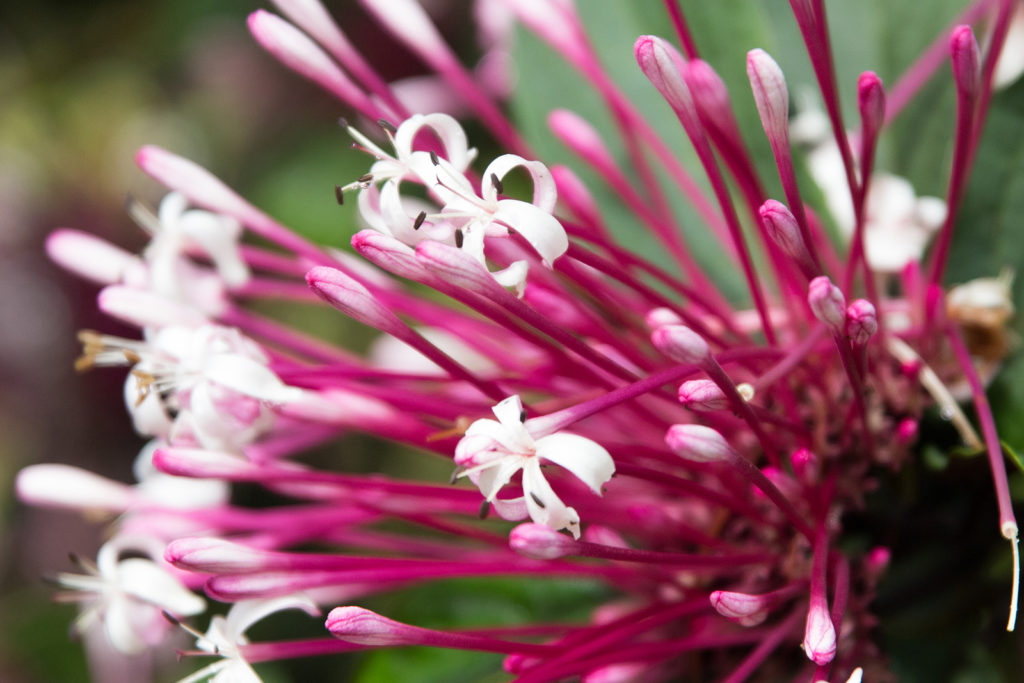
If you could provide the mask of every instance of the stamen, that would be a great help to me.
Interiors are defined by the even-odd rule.
[[[427,213],[425,211],[421,211],[417,216],[414,222],[413,227],[414,230],[418,230],[423,224],[427,217]]]
[[[530,496],[532,499],[540,508],[544,509],[547,507],[542,500],[535,492],[531,491]]]
[[[455,243],[456,247],[461,248],[464,242],[464,235],[462,229],[457,229],[454,234]]]
[[[342,186],[338,185],[335,185],[335,194],[336,200],[339,205],[344,205],[344,195]]]
[[[484,500],[481,504],[478,513],[478,517],[481,519],[486,519],[489,513],[491,504],[489,500]]]
[[[503,184],[499,178],[495,173],[490,174],[490,179],[493,186],[498,194],[503,194]]]
[[[388,121],[382,118],[377,120],[377,125],[381,127],[384,131],[391,135],[397,134],[397,127]]]

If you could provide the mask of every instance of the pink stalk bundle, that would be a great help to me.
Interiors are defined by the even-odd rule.
[[[147,146],[136,157],[141,168],[173,191],[155,213],[137,204],[132,212],[154,239],[139,257],[70,229],[52,235],[49,252],[62,265],[103,286],[99,307],[141,329],[141,340],[84,333],[81,366],[130,365],[125,399],[138,433],[154,439],[137,461],[138,483],[122,485],[70,467],[39,464],[20,473],[19,493],[29,503],[116,515],[111,541],[85,574],[61,574],[62,598],[82,603],[81,630],[102,630],[112,651],[131,654],[165,643],[169,629],[204,611],[195,589],[233,606],[197,635],[197,651],[218,657],[195,677],[255,676],[251,663],[358,649],[419,645],[502,653],[506,670],[525,683],[580,678],[587,681],[675,681],[697,662],[704,677],[738,682],[764,666],[838,681],[885,668],[872,639],[868,607],[889,555],[883,547],[859,557],[842,554],[842,514],[859,507],[872,469],[897,468],[910,457],[919,418],[931,403],[962,414],[944,386],[966,380],[976,401],[983,438],[963,419],[955,421],[966,442],[988,447],[1003,535],[1015,544],[1017,531],[998,442],[980,378],[954,320],[945,315],[941,282],[953,227],[978,139],[999,39],[983,54],[968,26],[959,26],[949,39],[958,96],[955,157],[939,241],[929,262],[909,258],[902,279],[875,269],[867,242],[880,207],[871,204],[875,147],[888,115],[882,81],[869,72],[859,80],[860,147],[851,149],[843,121],[822,1],[791,2],[814,67],[842,163],[840,185],[854,217],[851,244],[838,254],[798,185],[790,139],[789,92],[781,67],[762,49],[748,53],[748,76],[785,196],[770,198],[738,131],[724,83],[699,56],[679,5],[667,3],[686,56],[665,39],[642,35],[635,44],[636,63],[677,116],[712,191],[709,197],[601,66],[571,0],[515,0],[512,14],[574,66],[610,111],[630,165],[620,166],[595,128],[570,111],[551,112],[551,130],[609,186],[677,264],[670,273],[616,242],[590,189],[569,169],[538,162],[492,96],[458,61],[414,0],[362,0],[373,16],[463,101],[508,153],[480,165],[459,123],[446,114],[416,114],[366,63],[316,0],[276,0],[288,20],[258,10],[248,24],[261,46],[374,124],[345,126],[359,148],[374,157],[366,175],[337,189],[339,199],[357,202],[365,228],[351,239],[361,261],[320,248],[251,204],[205,170],[163,149]],[[616,596],[587,623],[531,623],[505,630],[448,631],[397,622],[350,603],[382,591],[443,579],[486,576],[583,579],[606,584]],[[452,483],[345,472],[342,455],[330,471],[299,464],[292,457],[352,430],[416,447],[452,464]],[[243,305],[251,299],[317,300],[392,339],[386,359],[359,356],[254,313]],[[747,286],[752,310],[734,306],[690,254],[658,179],[663,173],[695,207]],[[322,639],[250,643],[244,633],[253,622],[287,608],[326,618]],[[265,510],[240,507],[229,500],[234,483],[256,484],[292,502]],[[506,195],[504,179],[512,171],[529,176],[533,189],[524,197]],[[247,230],[271,247],[240,243]],[[993,31],[1005,33],[1006,12],[999,12]]]

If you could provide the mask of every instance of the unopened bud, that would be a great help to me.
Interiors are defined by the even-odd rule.
[[[950,51],[954,80],[960,94],[972,101],[978,97],[981,86],[981,76],[979,47],[973,32],[969,25],[961,25],[954,29],[950,41]]]
[[[167,544],[164,554],[164,559],[174,566],[192,571],[207,573],[242,573],[266,569],[265,552],[236,543],[212,537],[179,538]]]
[[[761,49],[754,49],[747,53],[747,72],[751,85],[756,105],[765,131],[773,147],[786,144],[788,140],[788,117],[789,101],[788,90],[783,72],[771,56]]]
[[[874,72],[868,71],[861,74],[858,80],[858,107],[862,123],[862,129],[865,136],[873,140],[877,135],[884,122],[886,105],[884,88],[881,80]]]
[[[416,259],[427,271],[449,283],[476,293],[485,295],[499,288],[493,276],[486,267],[467,252],[459,248],[428,240],[420,243],[416,248]]]
[[[612,156],[604,142],[603,138],[596,128],[576,113],[563,109],[556,109],[548,114],[548,125],[554,135],[571,150],[589,163],[602,168],[611,168],[616,165]]]
[[[919,429],[919,424],[917,420],[910,418],[906,418],[899,423],[897,430],[897,441],[904,446],[912,444],[916,440]]]
[[[356,606],[345,606],[335,608],[328,614],[325,625],[333,635],[345,641],[368,646],[385,646],[409,644],[418,640],[414,637],[417,628],[391,620],[367,609]]]
[[[701,379],[699,380],[690,380],[682,383],[679,388],[678,395],[679,400],[683,405],[692,410],[705,411],[713,411],[725,409],[729,406],[729,402],[723,391],[711,380]]]
[[[652,331],[666,325],[679,325],[683,322],[681,317],[669,308],[661,307],[649,310],[645,317],[645,322],[648,328]]]
[[[784,204],[770,198],[760,207],[759,212],[762,224],[769,238],[787,255],[801,263],[809,263],[810,261],[806,247],[796,219],[790,210]]]
[[[306,281],[316,294],[340,311],[363,323],[387,333],[404,327],[400,320],[364,286],[353,278],[338,270],[327,266],[318,266],[311,269],[306,275]]]
[[[808,300],[810,307],[816,318],[827,325],[836,334],[842,334],[845,330],[845,298],[839,288],[833,284],[827,276],[820,276],[815,278],[810,282],[808,292]]]
[[[15,488],[19,499],[23,502],[44,507],[80,510],[102,510],[114,512],[124,512],[134,501],[134,492],[131,486],[105,478],[83,469],[61,464],[36,464],[22,469],[16,477]]]
[[[701,336],[685,325],[665,325],[653,331],[651,337],[653,343],[657,349],[674,361],[685,364],[701,365],[711,360],[711,354],[709,346]]]
[[[868,301],[863,299],[857,299],[846,310],[846,333],[855,346],[864,346],[877,331],[878,325],[875,306]]]
[[[688,132],[692,135],[699,127],[699,120],[693,99],[683,74],[687,68],[686,61],[672,45],[663,39],[653,36],[640,36],[634,44],[635,57],[642,71],[673,109]]]
[[[576,545],[574,540],[543,524],[525,523],[519,525],[512,530],[509,537],[509,545],[511,549],[520,554],[533,559],[554,559],[574,553]]]
[[[713,591],[710,596],[711,606],[721,615],[730,619],[743,619],[751,617],[765,611],[769,607],[769,603],[764,596],[728,591]]]
[[[684,459],[696,462],[713,462],[730,460],[735,456],[735,452],[720,433],[713,429],[702,425],[688,424],[677,424],[671,426],[668,430],[665,437],[666,443],[672,451]]]
[[[816,665],[823,666],[831,662],[835,655],[837,644],[836,632],[826,603],[822,600],[816,600],[812,597],[806,624],[803,646],[806,654]]]
[[[207,324],[209,320],[201,311],[189,305],[172,300],[150,291],[119,285],[112,285],[102,289],[97,298],[98,308],[108,315],[140,328],[161,328],[173,326],[196,327]]]
[[[820,470],[819,461],[818,457],[811,451],[805,448],[800,448],[792,454],[790,458],[793,470],[797,477],[804,481],[816,481]]]

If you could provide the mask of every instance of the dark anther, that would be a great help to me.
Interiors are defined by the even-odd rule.
[[[394,134],[397,132],[397,128],[393,124],[382,118],[377,120],[377,124],[383,129],[389,133]]]
[[[373,181],[374,177],[372,173],[368,173],[359,177],[357,181],[362,184],[370,183]]]
[[[438,156],[435,151],[430,151],[430,157],[432,164],[436,166],[439,165],[440,161]]]
[[[347,129],[349,126],[347,119],[343,117],[339,117],[338,119],[338,123],[340,127]]]
[[[488,516],[490,508],[490,501],[484,500],[481,505],[479,510],[478,515],[480,519],[484,519]]]
[[[344,205],[344,194],[341,185],[335,185],[335,194],[338,205]]]
[[[413,227],[414,230],[418,230],[422,225],[426,219],[427,215],[425,211],[421,211],[417,216],[414,222]]]
[[[171,624],[175,626],[180,626],[181,624],[180,620],[175,617],[167,611],[163,609],[162,613],[163,617]]]
[[[535,493],[531,491],[530,495],[533,500],[539,507],[543,509],[546,507],[542,500]]]
[[[498,176],[493,172],[490,177],[493,186],[498,194],[503,194],[503,185],[501,181]]]
[[[524,409],[520,411],[519,418],[521,423],[525,423],[527,419],[527,411]]]
[[[464,235],[461,229],[457,229],[454,234],[455,243],[456,247],[461,248],[463,245],[464,239]]]

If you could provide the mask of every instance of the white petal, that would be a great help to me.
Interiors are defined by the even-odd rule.
[[[121,653],[131,655],[139,654],[147,648],[147,644],[139,632],[139,624],[142,620],[137,618],[136,610],[153,610],[149,607],[135,603],[123,596],[116,596],[108,602],[103,618],[103,624],[106,635],[112,645]]]
[[[457,171],[464,172],[475,155],[475,150],[469,150],[466,136],[460,124],[451,116],[440,112],[426,115],[414,115],[400,125],[395,135],[395,147],[400,159],[411,156],[416,137],[423,128],[428,128],[434,132],[444,145],[444,152],[441,157],[447,159]]]
[[[495,511],[502,519],[510,521],[519,521],[528,518],[529,515],[525,498],[521,496],[513,499],[502,499],[496,498],[490,501]]]
[[[523,468],[523,486],[525,502],[531,519],[535,522],[548,526],[556,530],[568,529],[577,540],[580,534],[579,525],[579,516],[573,508],[567,507],[555,493],[542,474],[538,459],[531,459]]]
[[[530,161],[513,154],[506,154],[498,157],[490,163],[484,172],[482,182],[482,196],[490,202],[497,200],[497,192],[491,179],[492,175],[501,180],[514,168],[524,168],[529,172],[533,183],[533,197],[531,203],[544,212],[550,213],[554,210],[557,200],[557,191],[554,180],[546,166],[538,161]]]
[[[501,285],[505,287],[514,287],[516,291],[517,296],[522,297],[525,287],[528,271],[528,263],[524,260],[519,260],[514,262],[504,269],[499,271],[491,272],[495,280]]]
[[[318,616],[320,612],[316,605],[306,596],[299,594],[293,594],[274,598],[266,599],[243,600],[234,604],[229,611],[226,618],[225,633],[236,642],[245,632],[251,626],[258,621],[275,612],[290,609],[301,609],[311,616]]]
[[[242,230],[241,226],[235,219],[199,210],[185,212],[180,220],[180,230],[203,249],[213,261],[220,275],[229,286],[235,287],[245,284],[249,278],[249,271],[239,252],[238,240]]]
[[[525,458],[518,456],[506,456],[492,465],[478,471],[476,479],[476,483],[481,492],[487,500],[493,501],[497,494],[524,465]]]
[[[615,464],[608,451],[592,440],[575,434],[561,432],[542,437],[536,441],[536,451],[537,457],[559,465],[572,473],[596,493],[600,494],[602,485],[610,479],[615,471]]]
[[[299,398],[298,390],[283,383],[273,371],[258,361],[236,354],[221,354],[210,359],[205,365],[203,374],[210,381],[248,396],[273,403],[286,403]]]
[[[516,431],[524,429],[522,419],[523,407],[521,399],[518,395],[513,395],[501,401],[492,407],[492,411],[498,419],[499,423],[507,429],[512,431]]]
[[[205,609],[205,601],[182,585],[175,576],[152,561],[140,558],[129,558],[119,562],[117,573],[119,586],[126,593],[176,615],[192,615],[200,613]]]
[[[179,192],[175,191],[165,195],[160,204],[158,210],[158,216],[163,229],[172,232],[176,231],[178,225],[178,221],[188,205],[188,201],[186,197]]]
[[[545,265],[551,267],[552,263],[567,251],[569,244],[567,235],[560,222],[549,213],[531,204],[517,200],[507,199],[498,202],[498,208],[494,215],[494,220],[520,233],[536,251]]]

